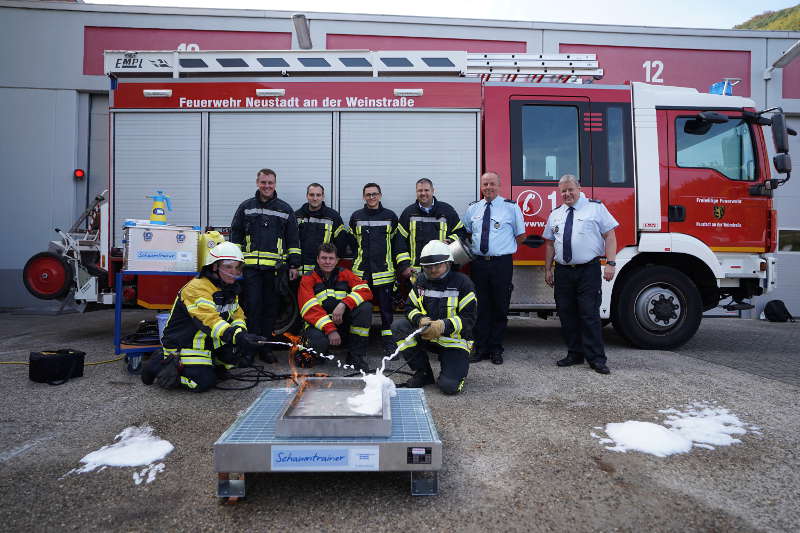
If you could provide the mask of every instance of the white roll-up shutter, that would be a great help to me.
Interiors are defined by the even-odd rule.
[[[169,195],[173,210],[167,213],[168,223],[178,225],[200,225],[201,169],[201,138],[200,113],[114,113],[114,157],[113,166],[114,238],[115,246],[121,246],[121,227],[125,219],[149,219],[152,201],[146,197],[160,190]]]
[[[256,173],[263,168],[270,168],[276,172],[278,197],[289,203],[293,209],[299,208],[306,200],[306,187],[309,183],[318,182],[324,185],[327,193],[331,192],[332,178],[332,113],[214,113],[210,114],[209,137],[209,225],[217,227],[229,227],[235,211],[241,202],[256,193]]]
[[[478,113],[473,112],[354,112],[341,114],[340,155],[340,211],[346,223],[353,211],[363,206],[362,187],[369,182],[376,182],[382,187],[382,204],[399,215],[406,206],[415,201],[415,182],[425,176],[433,181],[437,198],[451,204],[461,216],[467,205],[477,198],[478,162]]]

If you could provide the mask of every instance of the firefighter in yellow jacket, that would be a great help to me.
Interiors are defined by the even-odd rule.
[[[243,256],[238,246],[229,242],[223,242],[209,250],[207,260],[199,275],[184,286],[178,293],[162,336],[163,356],[152,358],[144,367],[141,376],[143,383],[149,385],[155,382],[164,389],[179,385],[196,392],[202,392],[215,386],[217,382],[217,369],[224,370],[235,365],[239,359],[238,349],[254,351],[262,347],[260,343],[268,339],[247,333],[244,314],[238,302],[239,286],[237,280],[242,276]]]

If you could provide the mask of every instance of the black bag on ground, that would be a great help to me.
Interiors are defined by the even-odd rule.
[[[763,310],[766,319],[771,322],[796,322],[782,300],[772,300],[767,302]]]
[[[83,376],[85,352],[69,349],[58,349],[35,352],[30,352],[29,363],[29,379],[35,382],[46,383],[53,385],[60,385],[67,382],[70,378]]]

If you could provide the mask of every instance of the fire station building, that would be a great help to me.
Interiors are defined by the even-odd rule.
[[[22,281],[22,269],[29,257],[47,249],[48,241],[59,238],[53,228],[68,228],[94,196],[107,188],[109,177],[109,78],[104,75],[103,50],[420,50],[521,53],[595,53],[605,76],[593,83],[618,85],[637,81],[695,88],[706,93],[712,84],[727,78],[738,80],[732,94],[752,98],[758,109],[781,107],[787,115],[789,126],[800,131],[800,61],[784,54],[800,37],[800,32],[665,28],[393,16],[310,13],[293,21],[292,12],[242,10],[136,7],[57,2],[0,0],[0,147],[3,194],[0,200],[5,253],[0,257],[0,308],[48,306],[27,293]],[[800,180],[793,179],[775,191],[774,203],[778,213],[778,289],[756,301],[756,310],[739,312],[744,318],[755,318],[768,299],[783,299],[791,312],[800,313],[800,209]],[[294,128],[292,119],[270,125],[276,134],[293,141],[281,146],[292,147],[274,167],[279,173],[279,194],[296,208],[304,201],[305,184],[331,172],[330,157],[307,153],[308,134],[330,126]],[[419,177],[410,165],[409,183],[390,184],[383,197],[402,196],[404,205],[413,199],[413,182]],[[293,184],[291,162],[319,160],[318,176],[301,175]],[[346,220],[359,201],[360,187],[334,202]],[[459,127],[456,114],[446,136],[476,136],[476,121]],[[125,152],[147,168],[148,139],[132,138],[138,150]],[[196,225],[196,220],[183,220],[179,201],[169,222]],[[800,137],[790,137],[791,155],[800,162]],[[144,219],[150,203],[144,198],[131,198],[124,201],[141,205]],[[464,174],[478,176],[479,165],[465,161]],[[201,198],[200,191],[174,191],[184,198]],[[207,219],[231,217],[236,204],[232,202],[231,213],[209,213]],[[402,142],[421,144],[426,141],[409,136]],[[85,177],[75,177],[74,169],[85,169]],[[168,175],[170,169],[152,169],[153,173]],[[375,162],[374,174],[379,178],[380,162]],[[229,161],[236,162],[236,152],[232,149]],[[153,175],[151,184],[158,185],[159,175]]]

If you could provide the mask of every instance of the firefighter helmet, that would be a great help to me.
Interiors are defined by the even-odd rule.
[[[448,245],[439,240],[432,240],[425,245],[422,250],[420,256],[420,265],[424,266],[428,266],[446,262],[453,262],[453,257]]]
[[[210,265],[220,260],[232,260],[244,263],[244,257],[239,247],[235,244],[231,242],[226,241],[218,244],[208,250],[205,265],[206,266]]]

